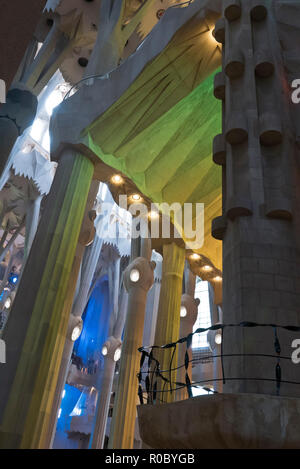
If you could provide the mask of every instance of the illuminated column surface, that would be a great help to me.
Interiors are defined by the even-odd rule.
[[[120,367],[120,371],[117,391],[114,405],[112,423],[109,441],[109,448],[118,449],[131,449],[133,445],[135,424],[136,420],[136,404],[138,384],[137,375],[139,369],[140,355],[137,349],[142,345],[147,294],[154,281],[154,277],[153,273],[155,266],[155,262],[146,259],[142,257],[138,257],[128,266],[124,273],[124,283],[128,293],[128,303]]]
[[[95,232],[94,223],[95,212],[93,208],[99,185],[99,182],[94,180],[91,185],[86,206],[80,234],[73,263],[72,274],[69,280],[68,291],[71,304],[66,304],[67,312],[72,308],[69,319],[68,332],[67,334],[60,366],[54,399],[51,412],[51,415],[48,427],[47,436],[44,441],[44,449],[51,448],[54,440],[59,409],[61,404],[63,390],[66,382],[74,343],[81,333],[83,324],[81,318],[88,300],[88,293],[102,246],[102,238],[96,237],[92,246],[85,250],[85,247],[91,243],[94,237]],[[75,293],[78,279],[80,271],[80,283],[76,296]]]
[[[180,313],[183,275],[185,259],[185,249],[173,243],[163,245],[162,281],[161,286],[159,304],[154,345],[164,345],[178,340],[180,329]],[[174,349],[165,349],[159,352],[156,348],[153,355],[159,360],[161,370],[169,369],[172,355]],[[158,392],[158,400],[172,402],[175,398],[174,393],[163,393]],[[176,371],[171,374],[171,380],[176,382]],[[174,364],[178,363],[176,353],[173,360]]]
[[[187,294],[183,294],[182,296],[180,312],[180,338],[186,337],[193,332],[193,327],[197,319],[198,307],[201,301]],[[191,362],[192,358],[192,354],[191,345],[188,349],[189,361],[190,361],[187,371],[184,365],[185,363],[186,343],[178,345],[178,366],[180,367],[177,374],[177,381],[180,382],[185,383],[186,372],[188,372],[189,378],[192,383],[192,366]],[[188,398],[187,388],[183,388],[176,392],[176,400],[183,400]]]
[[[41,448],[46,434],[57,381],[60,363],[67,332],[71,303],[68,298],[68,287],[85,208],[94,168],[90,160],[71,149],[65,149],[61,156],[53,184],[45,206],[44,210],[21,281],[9,319],[3,335],[7,348],[7,364],[0,369],[1,388],[0,393],[0,417],[1,421],[0,448]]]
[[[108,415],[114,375],[117,361],[120,359],[121,353],[121,348],[122,344],[121,340],[111,336],[105,343],[102,348],[102,353],[105,359],[103,374],[101,381],[101,386],[99,400],[97,407],[96,421],[91,444],[91,449],[102,449],[104,442]]]

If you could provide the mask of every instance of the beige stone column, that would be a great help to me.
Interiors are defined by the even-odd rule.
[[[120,357],[122,344],[122,341],[112,336],[105,343],[102,348],[102,353],[105,359],[103,373],[101,381],[101,387],[97,405],[96,416],[96,420],[91,443],[91,449],[102,449],[104,444],[107,421],[112,390],[114,376],[116,364]]]
[[[198,311],[198,307],[200,303],[200,299],[195,299],[194,297],[186,293],[182,295],[181,303],[180,316],[180,338],[185,337],[189,334],[193,332],[193,327],[197,319]],[[178,344],[178,366],[180,367],[177,373],[177,381],[184,383],[186,382],[186,373],[188,373],[190,381],[192,382],[192,352],[191,345],[187,350],[186,343]],[[176,392],[176,401],[187,399],[188,395],[187,388],[182,388]],[[184,365],[185,361],[185,356],[186,350],[190,361],[187,371]]]
[[[163,256],[162,279],[155,337],[155,345],[164,345],[178,340],[180,329],[180,313],[183,275],[185,259],[185,249],[173,243],[163,245]],[[169,369],[173,349],[160,350],[156,349],[153,356],[158,359],[160,363],[161,370]],[[175,399],[175,393],[159,392],[157,397],[159,402],[160,400],[170,402]],[[167,377],[174,382],[176,381],[176,370]],[[175,353],[173,360],[173,368],[175,368],[177,363],[177,353]],[[159,382],[158,391],[161,391]],[[165,390],[170,389],[166,385]]]
[[[138,257],[128,266],[124,273],[124,283],[128,293],[128,297],[127,318],[126,319],[118,385],[115,401],[109,443],[109,448],[118,449],[131,449],[133,446],[136,417],[136,404],[138,385],[137,374],[139,370],[140,355],[137,349],[142,345],[147,293],[153,284],[154,278],[153,272],[156,264],[142,257]]]

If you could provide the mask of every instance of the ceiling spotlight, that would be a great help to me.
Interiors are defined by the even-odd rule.
[[[204,270],[208,272],[212,270],[212,267],[209,265],[205,265],[204,267],[203,265],[203,270]]]
[[[141,196],[138,194],[133,194],[131,197],[134,202],[140,201],[141,200]]]
[[[215,336],[215,342],[218,346],[219,345],[222,343],[222,335],[219,333],[218,332]]]
[[[82,321],[80,321],[73,329],[71,336],[71,339],[74,343],[80,336],[82,331],[83,325]]]
[[[121,355],[121,347],[119,347],[115,350],[114,357],[114,361],[116,362],[120,359]]]
[[[199,254],[195,253],[193,253],[192,255],[191,253],[190,259],[195,260],[199,260],[201,256]]]
[[[105,344],[102,348],[102,354],[103,356],[107,356],[108,352],[108,348]]]
[[[187,316],[187,310],[185,306],[181,306],[180,313],[180,317],[181,317],[183,318]]]
[[[122,177],[118,174],[114,175],[111,179],[112,183],[118,185],[122,184],[124,181]]]
[[[4,305],[6,309],[9,309],[11,306],[12,302],[11,298],[7,298]]]
[[[140,277],[140,273],[138,269],[132,269],[130,273],[130,280],[135,283],[139,281]]]
[[[214,279],[215,281],[220,282],[222,281],[222,277],[218,276],[217,275]]]
[[[153,210],[154,211],[150,211],[148,215],[151,220],[154,220],[159,218],[159,214],[158,212]]]

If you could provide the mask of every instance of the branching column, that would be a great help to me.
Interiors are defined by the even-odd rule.
[[[124,273],[124,283],[128,293],[128,304],[121,358],[118,385],[114,406],[112,423],[109,441],[109,448],[120,449],[132,449],[134,438],[134,431],[136,419],[136,405],[138,384],[137,375],[139,368],[140,355],[138,349],[142,344],[147,294],[154,281],[153,271],[156,264],[142,257],[138,257],[128,266]]]
[[[198,298],[196,299],[192,296],[186,293],[182,295],[180,317],[180,338],[186,337],[193,332],[193,327],[197,319],[198,312],[198,308],[200,301]],[[186,372],[189,376],[190,382],[192,382],[192,353],[191,344],[187,351],[186,346],[186,343],[184,343],[179,345],[178,360],[178,367],[180,367],[177,374],[177,382],[185,383]],[[182,388],[176,392],[176,400],[183,400],[188,398],[187,388]],[[189,359],[189,365],[187,371],[184,365],[185,365],[185,356],[186,352],[188,353]]]
[[[123,332],[127,308],[128,294],[123,286],[120,298],[120,303],[117,320],[113,331],[113,335],[107,340],[102,349],[102,353],[106,351],[107,353],[104,357],[104,367],[101,382],[100,394],[98,398],[94,427],[90,445],[92,449],[102,449],[104,444],[106,429],[114,377],[116,364],[117,360],[120,358],[118,352],[121,349],[122,343],[121,337]]]
[[[1,421],[0,448],[38,448],[42,446],[43,439],[46,433],[67,331],[70,311],[65,306],[68,301],[68,286],[75,253],[94,169],[90,160],[71,149],[65,149],[62,154],[55,177],[21,281],[16,297],[3,337],[7,347],[7,364],[0,369],[1,388],[0,393],[0,415]]]

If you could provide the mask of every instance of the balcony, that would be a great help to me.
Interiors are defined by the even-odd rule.
[[[215,366],[214,370],[220,370],[213,377],[201,372],[195,381],[196,376],[191,376],[192,367],[194,360],[189,353],[191,335],[176,342],[160,347],[156,346],[138,349],[142,353],[140,374],[138,373],[140,406],[138,406],[138,419],[141,438],[146,445],[154,449],[299,449],[300,439],[300,400],[299,396],[300,382],[300,368],[295,366],[285,348],[284,341],[280,342],[280,337],[286,338],[286,334],[300,332],[300,327],[245,322],[238,324],[222,325],[218,324],[207,329],[199,329],[194,333],[222,330],[222,342],[224,329],[247,328],[251,339],[253,333],[263,333],[263,337],[272,340],[270,344],[265,343],[265,354],[260,350],[248,353],[224,353],[222,346],[213,355],[213,359],[220,362],[220,366]],[[186,347],[184,364],[175,365],[173,361],[177,347]],[[193,397],[193,390],[202,386],[211,394]],[[166,364],[167,360],[162,357],[165,352],[171,359],[167,369],[162,370],[158,358]],[[224,384],[224,393],[216,391],[223,388],[218,383]],[[231,366],[234,359],[239,366]],[[241,389],[235,393],[234,388]]]
[[[156,405],[142,405],[138,407],[138,419],[141,438],[150,448],[159,449],[298,449],[300,440],[300,399],[256,394],[212,394],[214,395],[200,396],[178,402]]]

